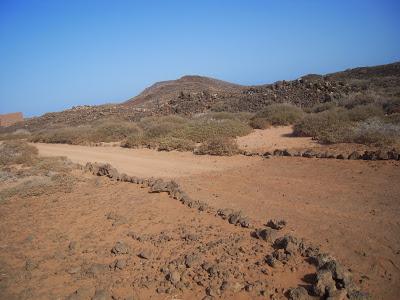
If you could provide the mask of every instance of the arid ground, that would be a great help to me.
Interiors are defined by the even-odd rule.
[[[265,254],[272,249],[262,241],[250,237],[251,229],[234,226],[209,213],[201,213],[185,206],[163,194],[150,194],[138,185],[113,181],[74,170],[78,181],[70,193],[55,192],[50,195],[24,198],[13,198],[0,204],[0,239],[1,299],[102,299],[187,299],[197,299],[217,297],[228,299],[253,299],[257,298],[286,299],[288,287],[307,286],[307,275],[315,271],[302,257],[296,256],[286,264],[272,268],[264,263]],[[213,207],[240,210],[257,224],[263,225],[270,219],[284,219],[287,223],[284,232],[302,238],[332,255],[350,271],[361,290],[369,292],[373,299],[397,299],[400,285],[400,189],[400,161],[378,161],[314,159],[295,157],[274,157],[267,159],[257,156],[250,157],[239,155],[228,157],[201,156],[186,152],[159,152],[147,149],[125,149],[118,147],[96,147],[50,144],[35,144],[41,156],[65,156],[77,163],[96,162],[109,163],[120,171],[132,176],[174,179],[190,197],[203,201]],[[239,140],[240,146],[262,151],[278,147],[296,148],[313,147],[313,141],[307,138],[289,138],[285,128],[278,128],[275,132],[257,131]],[[272,142],[262,142],[265,136],[276,136]]]

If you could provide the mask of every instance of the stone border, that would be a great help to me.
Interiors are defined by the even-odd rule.
[[[266,256],[265,262],[273,268],[279,262],[285,263],[291,256],[297,253],[306,258],[308,262],[316,267],[316,271],[310,291],[308,291],[303,287],[290,288],[286,293],[287,299],[298,300],[310,299],[309,292],[314,296],[322,297],[325,299],[340,300],[344,299],[357,300],[366,300],[371,298],[368,294],[359,290],[353,281],[350,272],[340,265],[334,257],[326,253],[322,253],[319,248],[305,243],[304,239],[299,239],[291,235],[279,236],[279,230],[286,226],[286,221],[282,220],[271,220],[266,224],[264,228],[255,228],[253,222],[239,211],[235,211],[231,209],[216,209],[210,206],[206,202],[191,199],[179,186],[180,185],[173,180],[166,181],[162,179],[150,178],[144,179],[118,172],[118,170],[107,163],[92,163],[88,162],[82,169],[97,176],[104,176],[113,180],[138,184],[149,189],[149,193],[156,193],[167,192],[170,198],[175,199],[187,206],[200,212],[208,213],[226,220],[232,225],[255,229],[250,233],[252,237],[266,241],[271,243],[274,250],[272,254]]]
[[[328,152],[317,152],[312,150],[300,151],[292,151],[285,149],[276,149],[272,152],[258,153],[248,152],[244,152],[243,155],[248,156],[260,156],[266,158],[273,156],[297,157],[310,158],[338,159],[343,160],[370,160],[374,161],[381,160],[392,160],[396,161],[400,160],[400,153],[395,149],[388,151],[382,150],[370,151],[366,150],[362,154],[357,151],[353,151],[350,155],[342,154],[335,154]]]

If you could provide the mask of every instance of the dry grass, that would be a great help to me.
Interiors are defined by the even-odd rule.
[[[0,144],[0,166],[16,164],[32,165],[37,159],[38,151],[35,147],[31,146],[25,142],[21,141],[5,141]]]

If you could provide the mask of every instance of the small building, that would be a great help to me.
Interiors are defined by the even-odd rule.
[[[23,121],[23,114],[20,112],[15,112],[17,113],[1,114],[0,115],[0,126],[4,127],[13,125],[15,123]]]

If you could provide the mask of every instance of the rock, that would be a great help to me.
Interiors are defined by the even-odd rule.
[[[187,268],[190,268],[199,263],[200,263],[200,257],[198,255],[192,254],[191,255],[187,255],[185,259],[185,264]]]
[[[398,152],[397,153],[396,149],[392,149],[392,150],[388,152],[388,159],[397,160],[399,160],[399,156],[400,156]]]
[[[269,241],[273,240],[276,236],[278,231],[274,229],[267,227],[269,228],[261,229],[257,229],[253,232],[253,236],[254,236],[265,241]]]
[[[358,291],[351,291],[353,292],[349,292],[348,295],[349,300],[372,300],[372,299],[369,294],[364,292]]]
[[[81,266],[74,266],[76,267],[71,267],[71,268],[67,270],[67,273],[71,274],[71,275],[79,273],[81,270]]]
[[[106,271],[107,271],[108,267],[106,265],[102,264],[94,263],[87,268],[85,273],[90,277],[95,277],[100,274]]]
[[[311,150],[309,150],[305,151],[302,155],[302,157],[309,158],[311,158],[316,157],[316,153],[315,152]]]
[[[115,262],[115,267],[116,269],[120,269],[121,270],[125,268],[127,264],[127,261],[124,259],[117,259]]]
[[[241,212],[235,212],[231,214],[230,214],[228,218],[228,222],[231,224],[236,225],[238,223],[241,216]]]
[[[285,227],[287,223],[286,222],[286,221],[282,219],[283,220],[276,220],[272,219],[268,221],[266,225],[267,226],[273,229],[280,230]]]
[[[278,238],[275,240],[273,246],[277,249],[283,249],[287,252],[294,254],[298,248],[298,242],[296,238],[290,235],[285,235],[285,236]]]
[[[342,154],[338,154],[336,157],[336,159],[341,159],[341,160],[345,159],[344,155]]]
[[[70,251],[74,251],[77,250],[77,249],[79,246],[78,242],[74,241],[72,241],[70,242],[68,247]]]
[[[218,215],[222,217],[221,218],[225,220],[225,219],[229,219],[228,218],[233,212],[233,210],[231,209],[219,209],[217,212]]]
[[[128,254],[129,252],[129,248],[124,242],[120,241],[118,241],[112,249],[111,252],[116,255],[124,254]]]
[[[180,282],[181,278],[180,274],[176,271],[171,271],[167,276],[167,280],[171,282],[171,283],[175,285],[179,282]]]
[[[274,257],[272,255],[268,255],[265,257],[265,261],[269,266],[274,268],[277,267],[278,263],[278,260]]]
[[[149,249],[145,249],[141,251],[138,255],[140,258],[147,259],[151,259],[153,256],[153,252]]]
[[[332,295],[336,292],[336,286],[335,282],[332,277],[332,273],[330,271],[326,270],[319,270],[317,273],[316,277],[316,281],[313,285],[313,291],[315,295],[322,297],[324,297]]]
[[[293,288],[289,289],[288,293],[288,299],[291,300],[306,300],[310,299],[310,295],[309,297],[307,290],[303,287],[296,287],[298,288]]]
[[[273,151],[273,155],[276,156],[283,156],[283,151],[279,149],[277,149]]]
[[[380,160],[387,160],[389,159],[388,152],[381,150],[377,150],[375,154],[377,159]]]
[[[352,152],[348,157],[349,160],[357,160],[361,158],[363,156],[356,151]]]
[[[241,226],[241,227],[248,228],[251,226],[251,223],[249,218],[247,217],[241,216],[238,222]]]
[[[98,288],[95,292],[94,297],[93,295],[92,300],[107,300],[111,299],[111,298],[107,291],[99,289]]]

